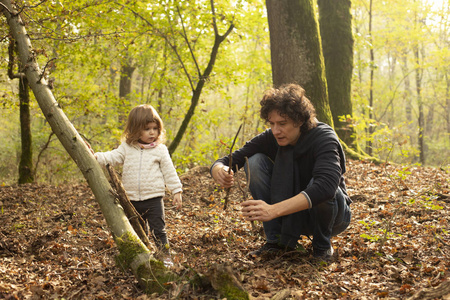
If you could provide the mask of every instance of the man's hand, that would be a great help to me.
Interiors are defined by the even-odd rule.
[[[229,171],[229,167],[222,164],[218,164],[213,167],[211,174],[214,179],[214,180],[222,186],[226,188],[230,188],[234,183],[234,179],[233,175],[235,173],[231,170],[230,174]]]
[[[249,200],[241,203],[242,209],[242,213],[246,220],[252,221],[256,220],[266,222],[271,220],[275,218],[276,216],[274,212],[273,206],[268,204],[264,201],[260,200]]]

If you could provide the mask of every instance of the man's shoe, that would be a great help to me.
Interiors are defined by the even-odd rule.
[[[259,256],[267,254],[276,254],[280,253],[285,250],[286,250],[286,247],[278,244],[279,243],[271,243],[267,242],[260,248],[256,250],[249,252],[249,254],[247,255],[254,256]]]
[[[325,250],[318,250],[314,249],[313,254],[314,261],[319,262],[332,262],[334,259],[334,255],[333,257],[334,251],[334,250],[332,246],[329,249]]]

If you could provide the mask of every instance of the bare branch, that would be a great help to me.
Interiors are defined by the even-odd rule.
[[[44,145],[39,152],[35,165],[33,174],[36,178],[37,170],[41,157],[46,149],[48,148],[52,140],[53,139],[51,139],[54,134],[54,132],[52,131],[49,136],[46,143]]]
[[[241,124],[233,140],[232,144],[230,148],[229,157],[229,168],[228,173],[231,174],[232,166],[232,151],[235,144],[237,138],[242,127],[242,124]],[[228,188],[227,187],[227,191],[224,204],[224,209],[225,211],[228,205],[228,200],[231,188],[232,187]]]
[[[43,69],[42,73],[41,73],[39,78],[37,82],[35,83],[39,83],[42,79],[43,78],[44,78],[46,70],[47,67],[51,65],[53,60],[56,60],[56,58],[53,58],[48,61],[47,62]]]
[[[170,39],[157,28],[149,21],[144,17],[140,14],[132,9],[124,5],[120,5],[123,7],[129,10],[137,17],[143,21],[153,29],[154,29],[157,34],[158,35],[164,39],[173,50],[184,72],[188,79],[192,91],[194,91],[194,85],[192,80],[182,59],[177,50],[177,46],[172,43],[171,43]]]
[[[210,0],[211,6],[211,10],[213,18],[212,20],[215,36],[219,36],[218,28],[217,26],[215,13],[214,0]]]
[[[196,68],[199,75],[200,77],[201,73],[199,66],[192,48],[190,43],[187,37],[187,35],[185,27],[183,18],[178,5],[177,6],[177,10],[179,17],[180,17],[183,30],[183,34],[182,35],[189,49],[191,55],[196,67]]]
[[[10,9],[4,4],[0,2],[0,6],[4,8],[3,9],[7,10],[9,14],[10,13],[11,15],[15,15],[10,11],[12,10],[8,10]]]
[[[107,163],[106,168],[110,176],[114,190],[114,195],[119,201],[123,209],[131,224],[141,240],[146,245],[148,249],[153,249],[149,239],[147,234],[144,230],[146,226],[145,222],[130,201],[122,184],[122,183],[113,167]]]

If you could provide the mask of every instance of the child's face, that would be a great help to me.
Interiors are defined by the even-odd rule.
[[[157,122],[151,122],[146,125],[146,126],[141,132],[139,140],[144,143],[148,143],[149,144],[156,141],[159,135],[159,129],[156,123]]]

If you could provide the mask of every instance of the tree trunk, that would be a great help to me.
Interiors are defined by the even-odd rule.
[[[370,126],[373,121],[373,106],[374,102],[373,98],[374,74],[375,64],[373,44],[372,29],[372,15],[373,17],[372,5],[373,1],[370,0],[369,7],[369,33],[370,55],[370,76],[369,97],[368,120]],[[367,128],[368,138],[366,144],[366,152],[371,156],[373,152],[372,144],[373,146],[372,139],[372,135],[374,131],[373,125]]]
[[[305,89],[307,97],[314,103],[319,120],[333,126],[333,121],[328,100],[324,61],[322,53],[320,36],[314,6],[312,0],[287,0],[283,1],[275,0],[266,0],[270,36],[271,58],[273,83],[275,87],[289,83],[296,83],[300,85]]]
[[[174,280],[175,275],[165,269],[162,263],[153,259],[149,250],[138,237],[120,206],[116,202],[114,196],[110,193],[111,187],[101,168],[88,148],[86,144],[70,122],[56,101],[45,79],[41,75],[41,71],[32,52],[33,47],[17,11],[12,6],[10,0],[0,0],[0,9],[5,16],[13,37],[17,43],[20,61],[25,67],[24,72],[37,101],[45,117],[60,141],[77,165],[89,184],[102,211],[108,225],[114,237],[120,253],[118,259],[125,268],[131,268],[137,279],[146,291],[150,292],[154,291],[161,292],[165,282]]]
[[[13,38],[10,38],[8,50],[9,59],[8,68],[8,76],[11,80],[15,79],[19,79],[20,126],[21,132],[21,153],[18,172],[19,174],[19,178],[18,183],[21,184],[34,182],[32,159],[32,144],[31,125],[30,102],[28,81],[24,73],[20,72],[22,68],[19,62],[19,73],[15,74],[13,69],[15,65],[15,52],[18,52],[15,48],[15,42]]]
[[[131,92],[132,82],[132,76],[136,68],[136,67],[132,66],[130,61],[128,60],[121,65],[120,81],[119,86],[119,96],[121,103],[119,110],[119,127],[124,128],[127,116],[127,112],[129,107],[129,103],[128,98]]]
[[[424,121],[425,123],[424,110],[422,96],[421,92],[422,76],[422,68],[420,67],[419,45],[414,46],[414,54],[416,65],[416,74],[415,72],[416,85],[417,101],[419,113],[418,120],[418,132],[419,156],[419,160],[422,165],[426,164],[425,163],[425,141],[424,143],[425,126]]]
[[[24,78],[20,78],[19,87],[20,109],[20,117],[21,139],[21,156],[19,166],[19,178],[18,183],[21,184],[34,182],[33,168],[32,159],[32,144],[31,123],[30,104],[30,100],[28,82],[27,77],[22,77]]]
[[[445,89],[445,98],[446,102],[444,106],[445,110],[445,119],[447,126],[447,135],[450,142],[450,78],[446,72],[444,76],[446,84]]]
[[[445,93],[446,99],[446,117],[447,131],[447,135],[449,138],[449,142],[450,140],[450,78],[446,72],[445,76],[446,80],[446,89]]]
[[[355,141],[353,127],[348,127],[346,122],[340,121],[340,117],[353,116],[351,97],[351,84],[353,68],[353,47],[354,43],[352,31],[352,17],[350,11],[351,4],[350,0],[343,0],[339,1],[331,0],[318,0],[320,33],[325,64],[326,77],[329,103],[333,118],[334,127],[338,135],[347,145],[353,146]]]
[[[412,107],[412,100],[411,102],[412,96],[411,87],[408,68],[408,61],[407,52],[405,49],[402,55],[402,60],[403,62],[401,66],[402,72],[405,79],[404,80],[404,85],[403,100],[405,103],[405,114],[407,123],[408,133],[409,138],[411,145],[415,144],[412,133],[413,131]]]

